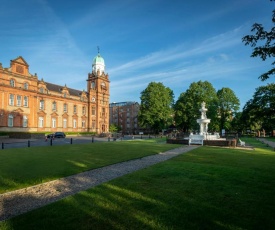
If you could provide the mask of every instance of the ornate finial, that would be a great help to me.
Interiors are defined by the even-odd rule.
[[[100,49],[98,45],[97,47],[98,51],[98,55],[100,53]]]

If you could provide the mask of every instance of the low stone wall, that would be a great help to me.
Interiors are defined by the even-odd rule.
[[[236,143],[238,142],[234,139],[230,140],[204,140],[203,145],[210,146],[214,146],[231,147],[236,147]],[[189,144],[188,139],[167,139],[167,141],[166,142],[170,144],[182,144],[187,145]]]
[[[189,144],[189,140],[187,139],[167,139],[166,142],[170,144],[181,144],[188,145]]]

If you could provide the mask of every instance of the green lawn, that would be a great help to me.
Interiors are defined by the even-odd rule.
[[[274,229],[275,223],[275,153],[272,148],[268,148],[260,143],[252,139],[244,140],[256,146],[255,150],[231,149],[205,146],[148,168],[122,177],[88,190],[79,193],[47,206],[17,217],[5,222],[0,223],[0,229],[112,229],[226,229],[230,230],[251,229]]]
[[[68,145],[60,146],[40,147],[24,148],[0,150],[0,194],[9,191],[30,186],[63,177],[75,174],[92,169],[132,159],[139,158],[175,148],[175,145],[160,143],[161,139],[152,139],[150,140],[114,142],[94,143],[79,145]]]

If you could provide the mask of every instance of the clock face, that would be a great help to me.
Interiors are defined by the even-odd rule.
[[[92,97],[92,101],[94,102],[95,101],[95,97]]]

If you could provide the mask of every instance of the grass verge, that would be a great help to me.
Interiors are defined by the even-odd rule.
[[[0,223],[0,229],[6,230],[17,229],[153,229],[237,229],[274,229],[275,223],[275,201],[274,197],[275,191],[275,154],[271,148],[262,148],[258,147],[254,150],[234,149],[211,147],[205,146],[140,171],[122,177],[88,190],[66,198],[60,201],[4,222]]]

